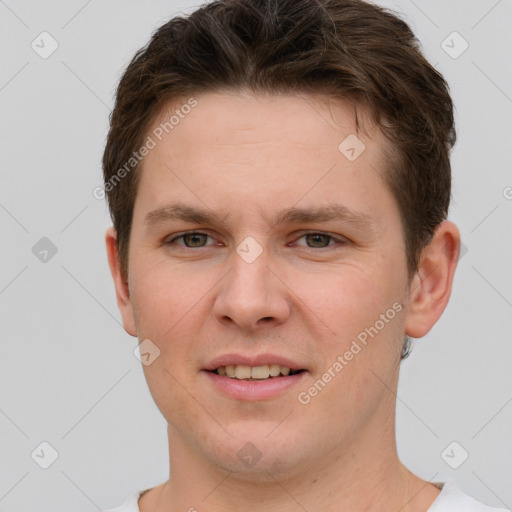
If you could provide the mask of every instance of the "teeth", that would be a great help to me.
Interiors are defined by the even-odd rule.
[[[243,365],[236,365],[235,370],[235,377],[238,379],[244,379],[251,378],[251,367]]]
[[[274,364],[273,364],[269,366],[270,376],[276,377],[277,376],[280,374],[281,369],[280,365]]]
[[[296,373],[298,373],[287,367],[281,366],[277,364],[272,364],[268,365],[264,365],[252,367],[245,365],[232,365],[222,366],[216,369],[215,372],[220,375],[238,379],[253,379],[258,380],[267,379],[270,377],[277,377],[281,375],[285,376]]]
[[[268,365],[264,365],[262,366],[252,367],[251,372],[251,377],[254,379],[265,379],[269,377],[269,367]]]

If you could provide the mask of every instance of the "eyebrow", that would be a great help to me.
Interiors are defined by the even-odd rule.
[[[298,208],[294,207],[277,212],[267,223],[273,227],[285,223],[316,223],[336,220],[353,224],[362,228],[374,228],[376,222],[369,215],[349,208],[340,204],[330,204],[326,206],[313,208]],[[230,214],[222,216],[215,214],[211,210],[190,206],[183,203],[174,202],[151,211],[144,218],[144,227],[150,229],[173,220],[178,220],[189,223],[213,225],[224,223]]]

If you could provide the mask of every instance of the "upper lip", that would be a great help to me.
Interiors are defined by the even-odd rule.
[[[286,357],[275,354],[267,353],[255,355],[247,355],[231,353],[232,354],[225,354],[214,358],[205,366],[204,370],[212,371],[222,366],[237,365],[244,365],[253,367],[273,364],[278,364],[281,366],[290,368],[292,370],[304,370],[306,368]]]

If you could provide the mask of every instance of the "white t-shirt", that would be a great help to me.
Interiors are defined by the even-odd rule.
[[[462,491],[455,482],[450,481],[443,484],[435,484],[439,487],[442,487],[441,492],[428,510],[427,512],[511,512],[510,510],[499,508],[494,508],[483,504]],[[132,493],[124,503],[118,507],[111,509],[105,510],[105,512],[140,512],[138,505],[138,501],[141,494],[150,489],[143,490]]]

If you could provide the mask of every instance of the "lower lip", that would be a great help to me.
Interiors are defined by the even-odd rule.
[[[252,400],[263,400],[272,398],[298,384],[304,377],[307,372],[303,371],[296,374],[260,380],[240,380],[219,375],[210,371],[203,371],[211,381],[215,387],[227,395],[235,399],[251,401]]]

